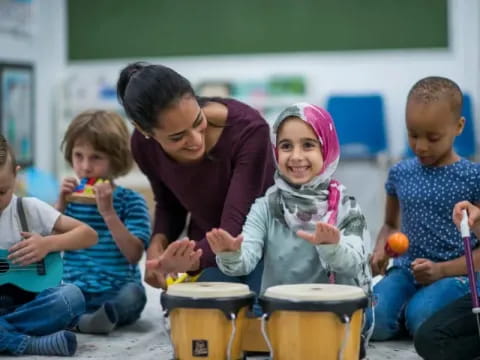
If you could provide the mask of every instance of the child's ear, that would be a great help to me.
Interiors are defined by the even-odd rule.
[[[465,119],[463,116],[459,118],[457,126],[458,126],[457,132],[457,136],[461,134],[464,128],[465,124]]]
[[[18,164],[15,168],[14,175],[17,175],[18,173],[21,169],[21,168]]]

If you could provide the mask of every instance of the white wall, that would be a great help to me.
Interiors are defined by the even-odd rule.
[[[206,79],[229,79],[233,80],[264,79],[274,74],[299,74],[308,79],[310,97],[305,99],[322,105],[329,94],[341,92],[379,92],[384,95],[386,103],[388,135],[391,152],[395,156],[401,155],[405,147],[404,128],[404,108],[407,92],[414,82],[425,76],[432,75],[440,75],[452,78],[460,85],[463,90],[473,95],[478,107],[480,90],[480,2],[476,0],[449,0],[449,30],[450,48],[443,50],[407,50],[310,53],[277,55],[257,55],[142,59],[155,63],[162,63],[175,69],[190,79],[193,83]],[[124,59],[126,60],[83,62],[71,63],[68,68],[70,74],[77,74],[84,79],[89,75],[94,78],[105,77],[114,82],[120,69],[129,62],[141,59]],[[477,118],[477,130],[480,138],[480,119]]]
[[[401,154],[405,145],[403,120],[405,99],[408,90],[415,81],[424,76],[435,74],[451,77],[466,91],[472,94],[476,100],[478,114],[480,99],[480,2],[476,0],[449,0],[449,25],[450,48],[445,50],[368,51],[269,55],[229,56],[143,59],[156,63],[162,63],[171,66],[195,83],[205,79],[262,80],[274,74],[299,74],[308,79],[310,97],[306,100],[322,104],[329,94],[337,92],[380,92],[385,96],[390,147],[393,155]],[[57,141],[52,134],[56,127],[54,105],[65,105],[62,89],[56,94],[55,84],[70,79],[91,84],[89,88],[95,91],[102,78],[114,83],[121,68],[127,63],[138,59],[129,59],[109,61],[66,63],[66,0],[35,0],[34,34],[30,40],[0,33],[0,61],[20,61],[33,63],[36,70],[36,100],[35,104],[36,126],[36,164],[43,169],[53,170],[57,152]],[[480,139],[480,120],[477,115],[477,131]]]
[[[54,85],[63,75],[66,63],[66,33],[65,18],[66,2],[62,0],[32,0],[33,10],[32,18],[33,35],[29,37],[0,33],[0,62],[33,64],[35,71],[35,106],[34,110],[35,122],[35,161],[37,166],[46,170],[51,170],[54,165],[53,149],[54,140],[52,133],[53,123]]]

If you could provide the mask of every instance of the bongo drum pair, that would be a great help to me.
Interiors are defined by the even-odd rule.
[[[363,289],[351,286],[330,284],[299,284],[269,287],[260,300],[264,313],[258,333],[263,335],[272,359],[279,360],[351,360],[358,360],[363,311],[368,302]],[[176,359],[183,360],[207,359],[218,360],[235,360],[243,358],[242,339],[245,334],[246,315],[254,300],[254,295],[246,285],[234,283],[213,283],[201,282],[176,284],[169,287],[167,292],[162,293],[161,300],[166,316],[170,316],[171,330],[171,339]]]

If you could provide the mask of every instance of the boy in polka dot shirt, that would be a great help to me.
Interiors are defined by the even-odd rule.
[[[382,280],[374,287],[375,305],[375,325],[372,340],[387,340],[400,336],[406,329],[412,336],[427,318],[439,309],[468,293],[469,289],[461,236],[451,218],[452,211],[456,203],[465,200],[475,203],[480,203],[480,166],[458,156],[453,148],[453,141],[464,129],[465,120],[461,115],[462,93],[457,84],[448,79],[440,77],[427,77],[417,82],[408,93],[406,112],[406,124],[410,146],[417,157],[399,162],[390,169],[385,188],[387,192],[385,222],[378,236],[376,245],[371,261],[373,274],[385,274],[385,269],[381,265],[384,254],[384,244],[389,234],[400,229],[407,235],[410,241],[409,251],[397,258]],[[472,247],[478,244],[477,238],[472,235]]]

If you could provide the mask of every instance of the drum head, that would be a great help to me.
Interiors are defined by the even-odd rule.
[[[193,283],[184,283],[174,284],[168,287],[167,292],[166,290],[167,295],[179,297],[198,298],[212,298],[217,299],[222,298],[243,297],[251,294],[251,292],[247,285],[238,283],[220,282],[197,282]]]
[[[364,298],[366,296],[363,290],[359,287],[346,285],[330,284],[293,284],[291,285],[280,285],[271,287],[266,290],[264,297],[294,301],[325,301],[348,300],[352,300]]]

